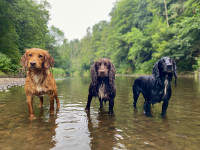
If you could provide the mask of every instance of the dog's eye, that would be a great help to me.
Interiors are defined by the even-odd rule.
[[[98,67],[102,64],[99,63],[97,63],[96,66]]]
[[[32,55],[33,54],[29,54],[30,58]]]
[[[40,55],[37,57],[41,58],[44,56]]]
[[[107,63],[103,64],[107,67],[110,65]]]

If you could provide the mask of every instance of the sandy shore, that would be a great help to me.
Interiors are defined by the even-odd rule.
[[[9,88],[13,86],[19,86],[24,85],[25,81],[25,78],[0,78],[0,90],[3,90]]]

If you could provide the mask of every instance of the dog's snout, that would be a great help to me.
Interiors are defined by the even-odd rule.
[[[103,75],[105,74],[105,71],[104,70],[100,70],[100,74]]]
[[[172,65],[167,65],[167,69],[172,69]]]
[[[36,66],[36,62],[32,61],[31,63],[30,61],[30,65],[33,67]]]

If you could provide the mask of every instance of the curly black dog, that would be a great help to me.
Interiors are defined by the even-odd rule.
[[[155,63],[154,68],[153,66],[152,73],[154,75],[148,76],[143,76],[139,77],[134,81],[133,88],[133,96],[134,100],[133,104],[135,108],[140,92],[142,93],[145,100],[144,105],[145,115],[147,116],[151,116],[151,106],[149,105],[154,104],[163,101],[162,107],[162,111],[161,115],[164,117],[166,113],[168,106],[168,102],[171,96],[171,82],[174,74],[175,80],[175,85],[176,87],[177,73],[177,68],[175,63],[171,58],[167,57],[163,57]]]
[[[94,62],[95,63],[91,66],[90,73],[92,81],[89,87],[88,101],[85,110],[90,110],[90,105],[93,97],[99,97],[100,107],[101,109],[103,105],[103,102],[109,101],[109,113],[111,114],[113,113],[114,99],[116,94],[115,81],[115,68],[114,66],[109,59],[102,58],[98,60]]]

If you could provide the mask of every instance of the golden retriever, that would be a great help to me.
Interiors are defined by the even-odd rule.
[[[34,117],[33,104],[33,96],[38,96],[40,99],[40,103],[39,107],[42,107],[43,103],[43,95],[47,93],[50,99],[50,113],[54,115],[54,98],[56,99],[57,107],[58,110],[60,106],[59,100],[57,96],[57,89],[56,85],[55,80],[49,69],[54,65],[54,60],[52,56],[45,50],[44,50],[37,48],[33,48],[31,49],[27,49],[25,53],[22,57],[21,59],[21,63],[24,69],[27,69],[27,75],[25,83],[25,87],[26,99],[28,104],[29,112],[29,118],[32,119],[36,117]]]

